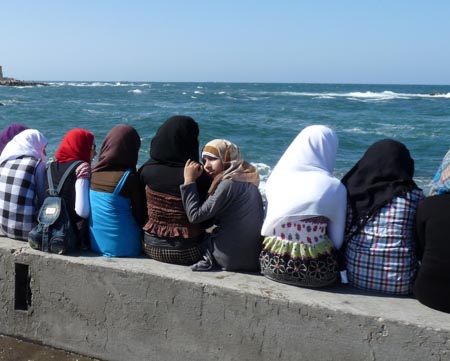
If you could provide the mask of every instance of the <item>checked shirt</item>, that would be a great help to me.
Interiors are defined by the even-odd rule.
[[[26,156],[12,160],[8,160],[0,166],[0,226],[4,234],[8,237],[19,240],[27,241],[28,232],[36,225],[37,210],[35,205],[36,191],[36,186],[34,174],[40,160],[35,158]]]
[[[349,283],[355,287],[367,290],[391,294],[408,294],[412,292],[412,286],[418,266],[416,254],[416,247],[414,237],[414,229],[415,215],[419,201],[424,198],[423,191],[415,189],[407,193],[405,197],[396,197],[377,212],[360,231],[347,239],[345,254]],[[350,222],[351,212],[347,211],[347,226]],[[351,234],[355,229],[347,229],[346,234]]]

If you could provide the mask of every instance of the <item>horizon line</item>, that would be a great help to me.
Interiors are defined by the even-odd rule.
[[[98,82],[109,83],[191,83],[212,84],[210,83],[219,84],[286,84],[325,85],[377,85],[400,86],[450,86],[450,84],[414,83],[386,83],[382,82],[378,83],[358,82],[294,82],[296,81],[288,82],[255,81],[183,81],[164,81],[158,80],[154,81],[148,80],[24,80],[27,81],[54,83],[63,82],[86,83],[94,83]]]

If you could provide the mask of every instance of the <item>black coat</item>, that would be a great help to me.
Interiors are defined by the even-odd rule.
[[[415,282],[413,291],[416,298],[422,303],[432,308],[445,312],[450,313],[450,194],[444,194],[426,198],[419,205],[416,216],[417,226],[416,224],[418,247],[418,254],[421,265]]]

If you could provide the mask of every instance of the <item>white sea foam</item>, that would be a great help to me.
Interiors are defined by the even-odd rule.
[[[370,132],[364,129],[356,127],[352,128],[346,129],[344,131],[354,134],[369,134]]]
[[[272,168],[268,165],[264,163],[252,163],[258,170],[260,177],[260,182],[259,189],[263,197],[263,198],[265,202],[265,191],[267,180],[272,170]]]
[[[103,106],[113,106],[116,104],[102,102],[98,102],[96,103],[85,103],[88,105]],[[76,103],[78,102],[74,102],[72,103]],[[79,102],[77,103],[81,103],[83,102]]]
[[[62,86],[85,87],[121,87],[136,86],[140,86],[133,83],[112,82],[65,82],[63,83],[51,83],[56,85],[57,86]]]
[[[343,132],[348,133],[355,135],[375,135],[383,137],[392,137],[399,133],[415,135],[417,128],[411,125],[405,124],[377,123],[377,127],[372,129],[365,127],[360,127],[346,128],[342,129]]]
[[[430,97],[437,98],[449,98],[450,100],[450,93],[433,93],[429,95]]]
[[[23,102],[16,99],[6,99],[4,100],[0,99],[0,103],[1,103],[6,106],[6,105],[10,105],[16,103],[23,103]]]
[[[65,103],[74,104],[84,104],[85,102],[84,100],[71,99],[69,100],[62,101]]]
[[[82,109],[82,111],[83,111],[90,114],[105,114],[105,112],[91,109]]]
[[[312,97],[322,99],[327,99],[340,98],[344,97],[351,100],[365,101],[383,101],[397,99],[426,98],[446,98],[450,99],[450,93],[399,93],[387,90],[380,92],[374,92],[370,91],[362,92],[345,92],[341,93],[333,92],[320,93],[314,92],[297,92],[293,91],[275,92],[262,92],[262,94],[266,94],[284,96],[291,96]]]
[[[203,92],[199,91],[194,91],[194,94],[201,94],[199,95],[205,94]]]
[[[142,94],[142,90],[136,89],[132,90],[129,90],[128,93],[138,94]]]

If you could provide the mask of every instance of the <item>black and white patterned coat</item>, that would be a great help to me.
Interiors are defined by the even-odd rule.
[[[41,160],[33,157],[25,156],[19,158],[7,161],[0,166],[0,226],[4,234],[9,237],[14,239],[26,241],[29,232],[37,223],[37,212],[38,214],[37,199],[36,180],[35,173]]]

